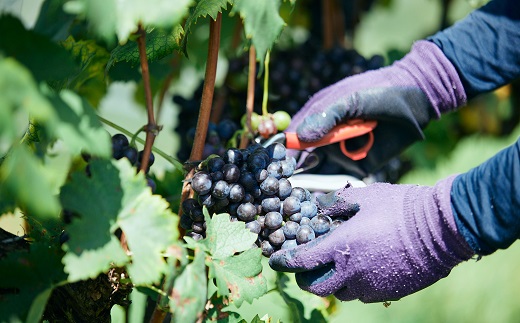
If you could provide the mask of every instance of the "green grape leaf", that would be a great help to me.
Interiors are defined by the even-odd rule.
[[[180,45],[183,29],[181,25],[175,25],[172,30],[159,28],[154,29],[146,35],[146,52],[148,61],[153,62],[161,59],[171,54],[175,50],[179,50],[181,49]],[[130,41],[123,45],[118,45],[111,53],[105,71],[108,72],[113,66],[119,62],[126,62],[133,66],[140,65],[140,60],[137,42],[133,41]]]
[[[206,238],[200,242],[207,248],[214,259],[223,259],[232,256],[237,253],[250,249],[256,240],[257,239],[257,235],[245,229],[245,223],[239,221],[235,222],[231,222],[227,213],[217,214],[210,219],[206,210],[205,215],[207,225]]]
[[[132,262],[127,268],[134,284],[146,284],[157,283],[168,268],[164,259],[163,252],[178,239],[178,232],[177,227],[178,217],[171,212],[166,201],[157,195],[152,195],[142,172],[135,176],[135,170],[127,161],[117,163],[122,179],[122,188],[125,193],[122,202],[123,207],[118,216],[117,222],[126,236],[129,248],[132,253]]]
[[[0,322],[10,322],[18,320],[25,322],[39,322],[51,293],[52,289],[65,281],[66,277],[61,260],[63,253],[59,248],[53,247],[49,247],[49,243],[33,242],[30,246],[30,252],[20,251],[12,252],[0,261],[0,299]]]
[[[98,45],[92,40],[85,40],[75,41],[73,37],[69,36],[66,40],[60,43],[74,58],[80,69],[79,73],[63,80],[52,84],[55,89],[60,89],[67,88],[73,90],[81,96],[87,99],[92,106],[97,106],[106,93],[107,87],[105,76],[105,67],[109,59],[110,55],[104,48]]]
[[[23,145],[16,145],[11,151],[0,168],[0,183],[2,196],[0,196],[1,200],[6,193],[7,198],[16,200],[18,206],[27,211],[31,216],[36,217],[40,220],[50,224],[56,222],[59,216],[60,208],[58,201],[51,188],[51,179],[48,177],[46,169],[39,159],[38,159]]]
[[[0,15],[0,47],[0,51],[5,56],[14,58],[28,68],[38,82],[43,81],[51,81],[63,79],[78,72],[78,68],[68,52],[44,36],[25,29],[20,20],[8,15]]]
[[[262,1],[254,0],[235,0],[234,5],[232,9],[232,13],[238,13],[243,20],[246,37],[252,41],[256,49],[257,60],[262,62],[268,50],[270,50],[278,38],[285,24],[284,20],[280,17],[279,9],[281,4],[280,0],[266,0]]]
[[[35,32],[45,35],[55,41],[65,39],[69,33],[69,29],[74,21],[75,17],[74,15],[70,15],[64,12],[63,8],[64,0],[45,0],[42,5],[37,19],[33,28]]]
[[[71,180],[61,189],[60,198],[63,208],[80,215],[79,219],[73,221],[67,228],[70,238],[64,245],[66,253],[63,259],[65,270],[69,275],[69,281],[73,282],[84,279],[95,278],[99,274],[106,271],[113,265],[120,266],[125,264],[129,260],[114,234],[116,229],[115,224],[119,211],[122,207],[123,192],[121,182],[117,168],[107,160],[93,160],[89,165],[91,175],[90,179],[84,172],[77,172],[73,174]]]
[[[0,59],[0,93],[3,93],[0,97],[0,139],[8,143],[18,140],[20,135],[17,131],[14,120],[25,117],[26,118],[30,115],[35,121],[52,129],[57,120],[57,116],[52,106],[39,91],[37,86],[28,70],[18,62],[12,58]]]
[[[232,5],[234,0],[197,0],[196,6],[191,10],[185,24],[185,35],[182,40],[181,48],[186,57],[188,56],[186,48],[187,46],[188,36],[191,31],[192,26],[197,22],[198,18],[210,16],[214,20],[216,20],[218,13],[221,12],[227,8],[228,3]]]
[[[167,28],[179,24],[187,15],[193,0],[178,0],[174,1],[164,0],[129,0],[125,1],[109,0],[76,0],[67,2],[65,7],[66,11],[84,16],[89,22],[94,31],[101,37],[108,41],[113,41],[115,33],[120,43],[125,43],[133,32],[137,31],[138,22],[147,27],[150,26]]]
[[[219,295],[226,296],[239,308],[244,300],[250,303],[256,298],[258,298],[267,292],[267,287],[265,279],[261,274],[262,269],[261,258],[262,257],[260,248],[252,248],[234,256],[230,256],[223,259],[215,259],[208,261],[209,273],[209,277],[215,279]]]
[[[204,310],[207,298],[207,280],[205,266],[205,252],[196,248],[193,262],[185,267],[181,274],[176,278],[169,303],[172,314],[172,322],[195,322]]]
[[[84,99],[80,97],[73,92],[64,90],[57,94],[51,92],[47,93],[49,99],[58,115],[59,121],[53,130],[56,136],[64,141],[65,144],[72,153],[77,155],[83,151],[99,157],[107,157],[111,155],[111,143],[109,133],[104,129],[91,105]]]
[[[91,177],[81,173],[74,173],[69,183],[62,188],[60,198],[64,208],[80,215],[79,220],[74,220],[67,229],[70,239],[65,245],[67,253],[64,257],[65,269],[71,281],[95,277],[114,265],[119,266],[126,265],[133,283],[143,285],[157,283],[167,268],[163,255],[164,251],[178,238],[177,219],[169,210],[167,202],[157,195],[152,195],[142,173],[135,175],[135,170],[125,158],[118,161],[94,160],[89,164]],[[113,233],[119,228],[123,229],[131,254],[131,258],[127,257]]]
[[[223,297],[217,297],[215,292],[210,300],[212,305],[205,314],[205,318],[206,322],[210,322],[233,323],[248,323],[244,320],[243,320],[239,314],[235,312],[229,311],[228,310],[224,311],[226,306],[227,302]]]

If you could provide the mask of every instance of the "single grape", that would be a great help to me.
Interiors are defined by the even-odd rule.
[[[301,204],[299,199],[297,197],[293,196],[289,196],[284,200],[283,205],[283,212],[284,214],[289,216],[295,213],[296,213],[300,212],[301,208]]]
[[[300,227],[297,232],[296,235],[296,240],[298,244],[303,244],[312,240],[316,238],[315,233],[312,228],[308,225],[300,225]]]
[[[332,222],[331,218],[327,216],[323,215],[318,215],[311,219],[310,223],[310,227],[312,228],[317,236],[327,233],[330,229]]]
[[[281,248],[282,250],[295,248],[298,245],[296,239],[287,239],[287,237],[285,241],[282,245]]]
[[[281,200],[285,200],[288,196],[289,197],[292,191],[292,186],[290,182],[285,178],[281,178],[278,182],[279,184],[279,188],[278,195]]]
[[[217,199],[215,200],[215,204],[213,205],[212,210],[215,212],[224,212],[226,207],[229,205],[229,200],[228,198],[225,198],[221,199]]]
[[[317,212],[317,206],[313,203],[310,201],[304,201],[300,203],[301,207],[300,213],[302,214],[303,218],[304,217],[312,218],[316,216]]]
[[[155,156],[154,156],[153,152],[150,152],[150,154],[148,162],[148,167],[152,166],[153,165],[155,160]],[[142,161],[144,153],[144,150],[140,150],[138,154],[138,161]]]
[[[191,182],[191,185],[194,191],[202,195],[206,194],[210,192],[212,186],[212,182],[211,177],[207,172],[198,172],[193,175]]]
[[[309,225],[310,223],[311,218],[310,220],[310,218],[302,217],[299,223],[301,225],[299,226],[304,225]]]
[[[281,227],[283,222],[283,218],[281,214],[278,212],[270,212],[265,215],[265,227],[272,230],[275,230]]]
[[[279,184],[277,179],[273,177],[267,177],[260,185],[261,192],[267,195],[276,195],[279,189]]]
[[[191,219],[196,222],[199,221],[199,222],[204,221],[204,215],[201,207],[199,207],[194,209],[193,209],[191,213],[190,214]]]
[[[282,229],[280,228],[271,233],[268,237],[270,244],[276,247],[280,247],[285,241],[285,236]]]
[[[192,238],[196,241],[198,241],[204,239],[204,236],[202,234],[194,232],[191,232],[186,235]]]
[[[270,158],[273,158],[279,160],[285,159],[286,155],[286,149],[284,145],[280,143],[273,143],[266,148],[268,154]]]
[[[258,131],[261,136],[266,139],[270,137],[271,135],[276,134],[277,130],[276,126],[273,120],[269,117],[265,117],[264,116],[258,125]]]
[[[221,180],[224,180],[224,175],[222,171],[217,171],[210,173],[210,174],[212,181],[213,182],[217,182]]]
[[[283,227],[282,228],[285,235],[286,239],[294,239],[296,238],[296,234],[300,226],[297,222],[291,221],[287,221]]]
[[[249,169],[255,174],[257,170],[261,169],[265,169],[269,162],[269,158],[265,152],[259,150],[249,155],[247,162]]]
[[[279,163],[281,163],[282,172],[282,176],[286,178],[291,177],[294,173],[295,168],[293,164],[290,162],[286,160],[283,160]]]
[[[239,180],[240,176],[240,170],[238,166],[234,164],[225,164],[222,170],[224,177],[225,181],[229,183],[235,183]]]
[[[122,134],[116,134],[111,137],[112,142],[112,147],[113,157],[114,159],[118,159],[122,158],[122,153],[123,149],[127,147],[129,144],[128,140],[126,136]]]
[[[245,195],[245,191],[243,187],[239,184],[232,184],[229,194],[229,200],[232,202],[239,202],[243,199]]]
[[[228,213],[232,216],[237,216],[237,212],[238,208],[242,203],[230,203],[228,206]]]
[[[212,207],[215,203],[215,199],[213,198],[211,194],[207,193],[209,194],[199,195],[198,196],[197,201],[198,199],[198,204],[202,206],[206,206],[208,208]]]
[[[198,201],[193,198],[187,198],[182,202],[181,207],[184,214],[190,215],[194,209],[199,208],[200,206],[198,202]]]
[[[262,253],[265,257],[269,257],[273,254],[275,250],[273,246],[272,246],[268,240],[263,240],[261,244]]]
[[[260,233],[262,228],[260,224],[257,220],[252,220],[254,221],[247,222],[245,225],[245,227],[255,234],[259,234]]]
[[[223,119],[218,123],[217,127],[217,131],[219,135],[222,139],[226,141],[230,139],[238,128],[237,126],[232,120],[228,119]]]
[[[205,222],[193,222],[192,227],[193,232],[200,233],[204,233],[205,231]]]
[[[223,199],[228,197],[230,192],[230,186],[226,181],[222,180],[217,182],[213,185],[212,192],[211,191],[212,196],[218,199]]]
[[[295,213],[289,216],[289,220],[292,221],[299,223],[300,223],[302,219],[302,214],[300,212],[296,212],[298,213]],[[308,219],[310,218],[305,218]]]
[[[253,203],[254,201],[254,197],[249,193],[245,193],[242,202],[246,203],[248,202]]]
[[[121,151],[121,157],[125,157],[129,160],[132,165],[136,164],[136,163],[138,159],[138,151],[134,147],[128,146]]]
[[[225,162],[223,158],[219,157],[214,157],[209,160],[207,164],[208,170],[210,173],[214,172],[221,171],[225,164]]]
[[[268,175],[268,171],[265,169],[258,169],[254,175],[257,182],[260,183],[267,179]]]
[[[180,221],[180,225],[183,229],[188,230],[190,230],[192,227],[193,221],[188,214],[184,213],[181,216]]]
[[[250,203],[243,203],[238,207],[237,212],[237,216],[241,221],[248,222],[254,219],[257,213],[257,210],[254,204]]]
[[[277,212],[279,211],[281,206],[281,202],[279,198],[275,196],[273,197],[268,197],[263,199],[261,203],[263,212],[267,213],[270,212]]]
[[[259,123],[260,125],[261,118],[257,113],[253,112],[251,116],[251,127],[253,131],[257,131],[258,129]]]
[[[240,166],[243,162],[243,158],[242,154],[239,149],[231,148],[226,151],[224,157],[223,157],[225,162],[229,164],[234,164]]]
[[[291,120],[291,116],[287,112],[280,110],[272,114],[274,122],[276,126],[278,131],[282,131],[286,129],[290,124]]]
[[[272,161],[267,167],[267,171],[268,175],[277,179],[281,179],[283,174],[281,163],[280,161]]]
[[[304,188],[300,187],[293,187],[292,189],[291,196],[298,198],[299,201],[302,202],[306,200],[306,192]]]
[[[249,190],[254,189],[257,185],[256,179],[252,173],[248,171],[244,172],[241,172],[240,175],[238,182],[247,190]]]

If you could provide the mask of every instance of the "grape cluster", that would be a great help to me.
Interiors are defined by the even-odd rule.
[[[207,207],[210,213],[229,213],[231,221],[243,221],[249,230],[259,236],[256,245],[262,248],[262,254],[268,257],[278,249],[291,248],[309,241],[318,236],[326,233],[339,223],[327,216],[319,215],[316,203],[311,200],[311,193],[306,189],[299,187],[293,187],[288,179],[294,172],[297,163],[294,158],[286,155],[286,149],[283,144],[275,143],[266,148],[258,144],[254,144],[245,149],[228,149],[223,156],[214,157],[205,161],[191,179],[191,186],[197,195],[182,202],[181,226],[188,231],[187,235],[197,240],[204,238],[206,226],[202,207]]]

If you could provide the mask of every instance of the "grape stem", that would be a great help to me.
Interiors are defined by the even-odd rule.
[[[139,23],[137,33],[139,36],[137,42],[139,53],[142,76],[144,86],[145,98],[148,121],[147,125],[145,125],[146,137],[143,155],[141,162],[140,171],[145,172],[148,167],[149,159],[155,138],[161,129],[161,127],[157,125],[154,114],[152,93],[151,89],[149,69],[146,51],[146,33],[141,24]]]
[[[268,116],[267,106],[268,96],[268,85],[269,73],[269,69],[270,51],[268,50],[265,57],[264,64],[264,88],[262,104],[262,112],[263,116]]]
[[[249,135],[253,133],[251,125],[251,119],[254,107],[255,88],[256,72],[256,51],[254,45],[251,45],[249,51],[248,76],[247,92],[246,109],[246,123],[244,131],[242,133],[241,140],[239,148],[243,149],[247,147],[249,139]]]

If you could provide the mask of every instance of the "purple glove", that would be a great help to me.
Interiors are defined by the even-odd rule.
[[[293,118],[287,131],[296,131],[300,140],[309,142],[319,140],[332,128],[343,120],[355,118],[380,121],[374,132],[375,138],[373,147],[365,161],[364,170],[370,172],[376,169],[395,156],[412,143],[423,138],[422,128],[433,118],[439,118],[441,114],[465,104],[466,96],[462,83],[454,67],[438,46],[429,41],[422,40],[415,43],[410,52],[401,60],[387,67],[348,77],[316,93]]]
[[[277,252],[271,256],[269,263],[272,268],[279,271],[296,272],[296,280],[301,288],[321,296],[333,294],[340,300],[351,300],[358,299],[364,302],[375,302],[395,300],[416,292],[447,276],[453,267],[473,256],[474,252],[459,233],[453,216],[449,197],[454,176],[438,182],[434,187],[410,185],[397,185],[378,183],[362,188],[347,187],[334,193],[323,196],[320,200],[320,213],[333,217],[345,215],[353,209],[353,204],[359,204],[359,212],[330,233],[298,247]]]

